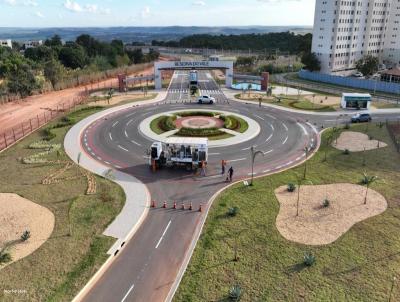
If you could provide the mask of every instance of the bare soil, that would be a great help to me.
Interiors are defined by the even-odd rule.
[[[341,98],[339,97],[331,96],[317,95],[314,97],[311,95],[306,95],[308,96],[304,96],[304,98],[315,104],[325,105],[330,106],[340,106]]]
[[[366,150],[366,151],[380,148],[388,146],[383,142],[374,139],[370,139],[366,134],[359,132],[347,131],[343,131],[337,140],[335,140],[332,144],[333,147],[340,150],[348,150],[351,152],[358,152]]]
[[[8,246],[8,244],[12,243],[10,247],[5,250],[12,255],[12,262],[6,264],[9,264],[25,257],[29,255],[39,248],[51,235],[53,231],[55,222],[54,214],[48,209],[22,197],[16,194],[6,193],[0,193],[0,247]],[[30,230],[31,236],[27,241],[23,242],[19,239],[25,230]],[[0,266],[0,267],[1,268],[6,265]]]
[[[286,186],[279,187],[275,190],[275,194],[280,204],[280,210],[276,220],[276,225],[282,236],[288,240],[307,245],[324,245],[329,244],[335,241],[357,223],[382,213],[387,209],[387,201],[382,195],[369,188],[367,202],[365,205],[364,200],[366,192],[366,187],[358,185],[342,183],[344,184],[336,184],[312,186],[301,186],[300,190],[299,213],[297,217],[297,203],[298,191],[289,193]],[[329,207],[323,207],[323,202],[326,198],[330,201]]]
[[[154,98],[158,95],[155,93],[148,93],[145,97],[143,93],[136,93],[134,94],[119,95],[112,97],[112,98],[109,103],[108,103],[106,99],[102,99],[98,101],[94,102],[94,101],[89,104],[89,106],[111,106],[116,105],[122,102],[128,101],[128,100],[133,102],[137,100],[140,100],[144,98],[148,98],[152,97]]]

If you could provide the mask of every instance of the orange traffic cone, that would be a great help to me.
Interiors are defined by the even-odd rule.
[[[167,208],[167,203],[168,202],[164,201],[163,206],[163,208]]]
[[[173,207],[173,209],[176,209],[177,208],[177,204],[175,200]]]
[[[190,204],[189,210],[193,211],[191,210],[193,210],[193,206],[191,201]]]
[[[154,199],[151,203],[151,207],[153,208],[157,207],[156,206]]]
[[[182,205],[181,209],[184,210],[185,210],[185,204],[183,202]]]
[[[200,204],[199,208],[199,212],[202,212],[202,204]]]

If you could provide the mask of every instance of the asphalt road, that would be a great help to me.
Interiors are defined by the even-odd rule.
[[[135,176],[147,186],[158,207],[151,210],[146,219],[132,239],[127,243],[110,267],[83,300],[97,302],[124,301],[164,301],[168,294],[181,266],[202,214],[197,211],[201,203],[205,207],[213,194],[228,184],[221,174],[220,162],[224,158],[234,169],[234,180],[248,178],[251,170],[250,163],[250,147],[254,146],[264,153],[264,157],[257,157],[255,165],[255,175],[260,175],[288,168],[305,159],[304,146],[316,147],[318,136],[312,124],[327,126],[343,122],[346,117],[305,115],[236,102],[227,103],[224,96],[214,105],[201,105],[184,102],[188,87],[188,72],[178,71],[173,77],[166,100],[156,105],[133,107],[104,118],[85,130],[87,140],[82,140],[82,144],[89,155],[107,165]],[[151,115],[176,109],[191,109],[194,108],[206,108],[236,112],[253,119],[260,124],[261,133],[252,140],[234,146],[209,149],[209,161],[206,178],[178,169],[165,169],[153,173],[148,166],[148,160],[145,155],[152,142],[138,132],[140,122]],[[216,96],[223,95],[217,85],[207,72],[200,72],[200,90],[213,92]],[[173,202],[177,202],[178,208],[184,203],[188,206],[191,201],[195,211],[172,209]],[[169,204],[167,210],[161,207],[164,200]]]

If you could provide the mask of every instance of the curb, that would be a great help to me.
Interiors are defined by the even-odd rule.
[[[176,278],[171,288],[165,301],[167,302],[171,302],[177,290],[186,271],[191,258],[193,254],[198,241],[201,235],[210,210],[215,200],[221,193],[235,185],[251,179],[250,177],[236,181],[221,189],[212,196],[209,200],[206,211],[202,217],[201,222],[198,226],[195,231],[195,235],[190,244],[189,248],[184,256],[184,260],[179,270]],[[308,158],[303,160],[292,166],[278,171],[257,176],[253,179],[257,179],[281,173],[299,166],[305,162],[309,160],[319,151],[321,144],[321,134],[329,128],[324,129],[319,133],[315,127],[311,125],[313,129],[317,134],[318,138],[317,145],[312,154],[309,155]]]

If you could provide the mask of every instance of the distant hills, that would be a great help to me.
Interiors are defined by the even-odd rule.
[[[82,34],[88,34],[100,40],[106,41],[110,41],[114,39],[119,39],[125,42],[149,42],[153,40],[165,41],[178,40],[186,36],[197,34],[228,35],[251,34],[258,34],[276,32],[285,32],[289,31],[301,34],[310,33],[313,27],[301,26],[251,26],[229,27],[191,27],[171,26],[169,27],[110,27],[104,28],[90,27],[74,28],[70,27],[66,28],[22,28],[0,27],[0,39],[10,39],[18,41],[35,40],[43,40],[58,34],[64,41],[74,40],[78,36]]]

